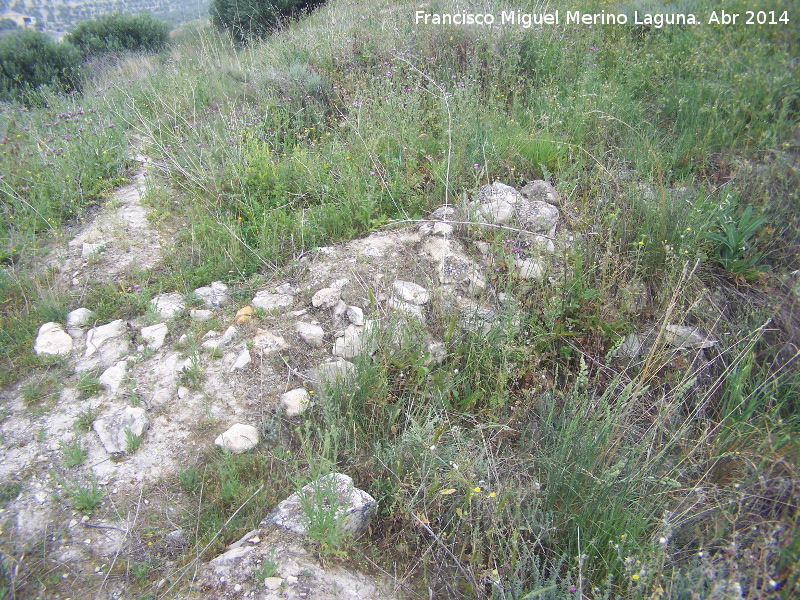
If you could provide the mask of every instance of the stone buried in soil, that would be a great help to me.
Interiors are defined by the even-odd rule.
[[[266,330],[258,328],[253,341],[254,348],[258,349],[263,355],[267,355],[276,352],[288,349],[290,346],[283,337],[277,336]]]
[[[168,319],[173,317],[185,309],[185,304],[183,295],[175,292],[159,294],[151,300],[151,305],[156,312],[164,319]]]
[[[127,429],[132,435],[142,436],[149,426],[149,421],[143,408],[135,407],[124,407],[126,408],[109,413],[94,420],[92,427],[106,450],[109,454],[118,454],[127,450]]]
[[[230,370],[231,372],[242,369],[251,362],[251,357],[249,352],[247,348],[244,348],[240,353],[232,365]]]
[[[169,329],[165,323],[161,323],[152,326],[141,328],[141,337],[147,342],[148,347],[155,350],[161,348],[163,345]]]
[[[204,322],[213,318],[213,311],[208,309],[190,309],[190,317],[193,321],[200,322]]]
[[[294,303],[294,299],[292,295],[284,294],[273,294],[265,290],[256,293],[251,303],[252,308],[264,310],[268,312],[279,309],[291,308]]]
[[[330,494],[335,500],[336,516],[347,515],[342,526],[343,530],[357,537],[366,531],[371,515],[375,512],[376,500],[367,493],[353,486],[353,481],[349,476],[339,473],[330,473],[303,487],[301,491],[292,495],[281,503],[266,517],[265,522],[270,522],[301,535],[306,535],[310,524],[301,499],[301,494],[307,499],[312,508],[316,507],[315,495],[320,492],[326,500]]]
[[[211,309],[225,305],[228,301],[228,286],[222,283],[217,281],[206,287],[201,287],[194,290],[194,294],[204,301],[206,308]]]
[[[102,326],[92,328],[88,331],[86,341],[86,348],[85,357],[90,357],[105,343],[109,340],[120,337],[128,332],[127,327],[123,321],[119,319]]]

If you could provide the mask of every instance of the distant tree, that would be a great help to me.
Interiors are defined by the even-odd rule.
[[[80,23],[66,36],[67,41],[80,48],[85,56],[102,54],[108,52],[135,51],[159,51],[166,46],[171,28],[169,24],[148,14],[134,15],[116,13],[107,15],[102,15]]]
[[[17,23],[13,19],[7,18],[2,18],[0,21],[0,31],[5,31],[17,29],[18,27]]]
[[[20,29],[0,39],[0,99],[13,101],[26,100],[44,84],[55,90],[68,91],[78,89],[80,81],[81,54],[75,47],[69,44],[56,42],[47,35],[37,31]]]
[[[220,30],[227,30],[240,39],[264,36],[285,20],[295,18],[304,10],[310,10],[323,4],[325,0],[211,0],[209,8],[212,24]]]

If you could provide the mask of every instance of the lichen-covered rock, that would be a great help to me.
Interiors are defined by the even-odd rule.
[[[560,212],[556,207],[546,202],[538,201],[527,201],[518,203],[515,207],[515,216],[520,227],[530,232],[549,235],[551,237],[555,236],[556,226],[560,217]]]
[[[521,194],[531,201],[539,201],[548,203],[556,206],[560,206],[560,196],[554,187],[546,181],[542,180],[535,180],[530,182],[521,189]]]

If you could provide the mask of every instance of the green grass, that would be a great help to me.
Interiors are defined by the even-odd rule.
[[[68,480],[56,473],[54,475],[55,478],[68,494],[71,498],[73,507],[78,511],[90,516],[103,502],[103,492],[99,487],[93,470],[90,470],[90,477],[88,482],[84,486],[77,480]]]
[[[67,443],[61,442],[61,446],[64,457],[64,465],[68,468],[79,466],[85,462],[88,457],[88,451],[81,443],[80,438],[76,435],[71,442]]]

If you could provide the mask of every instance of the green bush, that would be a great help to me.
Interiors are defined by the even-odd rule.
[[[135,51],[160,51],[166,46],[171,28],[169,24],[148,14],[135,15],[116,13],[103,15],[80,23],[67,36],[68,41],[80,49],[85,56],[97,55],[110,52]]]
[[[79,51],[69,44],[55,42],[48,35],[32,30],[19,30],[11,33],[0,39],[0,100],[17,101],[37,90],[44,85],[60,91],[69,91],[77,89],[79,85],[81,56]]]
[[[310,10],[324,3],[324,0],[211,0],[209,11],[213,25],[221,30],[227,30],[240,39],[263,36],[286,19],[296,18],[303,10]]]

